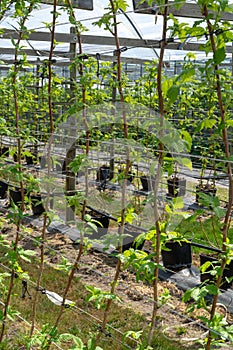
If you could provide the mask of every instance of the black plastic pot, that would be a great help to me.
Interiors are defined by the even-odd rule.
[[[0,154],[1,152],[1,156],[3,156],[8,157],[9,155],[9,147],[3,146],[1,149]]]
[[[30,196],[31,202],[31,206],[33,214],[34,215],[38,216],[44,213],[45,211],[44,207],[41,201],[42,201],[41,195],[39,194],[31,194]]]
[[[197,185],[196,188],[196,203],[199,203],[200,197],[200,193],[204,193],[203,194],[215,196],[217,191],[217,188],[215,187],[208,187],[204,186],[204,187],[200,185]]]
[[[110,167],[106,166],[102,166],[97,170],[96,177],[96,181],[99,182],[98,186],[98,190],[103,190],[103,192],[106,188],[107,181],[110,180]]]
[[[135,241],[135,239],[143,232],[139,229],[131,227],[127,227],[127,225],[125,225],[124,228],[123,238],[122,247],[122,251],[128,250],[131,248],[135,249],[140,250],[142,249],[145,241],[144,241],[139,244],[138,245]],[[117,249],[121,248],[118,245]],[[120,233],[120,226],[118,232]],[[125,235],[127,236],[124,236]]]
[[[174,241],[169,241],[165,243],[165,247],[170,250],[163,250],[161,251],[162,259],[164,267],[168,269],[173,271],[177,271],[181,270],[185,268],[190,268],[192,264],[192,258],[191,245],[189,242],[181,241],[182,242]]]
[[[140,178],[140,179],[142,186],[142,190],[146,192],[150,192],[154,190],[155,186],[155,179],[148,176],[142,175]]]
[[[60,173],[65,174],[66,172],[66,161],[64,160],[58,160],[56,164],[56,170]]]
[[[134,173],[129,172],[127,177],[127,181],[130,183],[132,183],[134,179],[135,175]]]
[[[228,278],[233,277],[233,262],[232,260],[228,266],[227,264],[223,272],[223,276],[222,283],[220,288],[225,290],[231,287],[233,283],[233,282],[230,282],[230,283],[226,281],[226,277]],[[201,282],[214,283],[216,282],[216,278],[212,275],[211,275],[209,271],[212,270],[213,270],[214,265],[206,269],[206,271],[200,274],[200,278]],[[214,256],[202,254],[200,254],[200,264],[201,266],[205,263],[209,261],[209,262],[213,263],[218,261],[218,259]]]
[[[46,157],[44,156],[40,156],[42,157],[39,157],[40,164],[40,168],[43,169],[46,167]]]
[[[109,179],[110,177],[110,167],[108,166],[102,166],[97,170],[96,177],[96,181],[105,181]]]
[[[16,206],[21,207],[22,202],[22,198],[21,189],[15,189],[15,190],[11,188],[10,187],[9,192],[10,199]]]
[[[13,157],[14,162],[17,162],[18,160],[18,156],[16,152],[15,154],[14,152]]]
[[[185,179],[181,179],[177,177],[172,177],[167,180],[168,190],[168,195],[172,197],[183,196],[185,195],[186,191],[186,181]]]
[[[8,183],[4,182],[5,181],[0,180],[0,197],[1,199],[5,199],[7,197]]]
[[[101,238],[105,235],[107,234],[110,220],[109,221],[109,217],[103,214],[92,211],[86,213],[89,214],[94,222],[93,222],[96,226],[97,227],[97,231],[91,229],[93,233],[92,234],[90,238],[96,239],[100,239]]]
[[[33,165],[34,161],[33,163],[34,157],[33,155],[30,156],[25,156],[27,165]]]

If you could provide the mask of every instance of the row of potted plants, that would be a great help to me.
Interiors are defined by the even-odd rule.
[[[1,199],[5,199],[9,196],[9,200],[13,202],[16,206],[20,207],[22,202],[22,195],[21,190],[19,187],[15,186],[14,187],[10,185],[6,181],[0,180],[0,197]],[[26,189],[24,189],[24,193],[29,196],[30,201],[33,214],[34,215],[39,215],[43,214],[45,210],[42,202],[42,198],[40,194],[30,193],[28,193]]]
[[[175,273],[186,268],[191,268],[192,264],[192,242],[184,238],[183,236],[174,232],[168,235],[166,240],[163,243],[161,249],[161,256],[163,265],[169,272],[173,272]],[[222,252],[218,249],[208,248],[218,252],[213,255],[200,253],[200,282],[215,283],[216,268],[218,267],[220,256]],[[108,234],[109,223],[111,219],[109,215],[93,210],[86,213],[90,216],[91,222],[96,225],[97,229],[94,229],[90,224],[91,236],[92,239],[104,242]],[[145,239],[138,239],[143,234],[144,230],[142,228],[125,224],[124,229],[122,248],[122,252],[123,252],[131,248],[141,250],[145,242]],[[223,275],[223,280],[221,285],[221,289],[227,289],[231,287],[233,275],[233,262],[231,261],[224,270]],[[113,241],[118,249],[119,247],[119,241],[116,240],[121,236],[116,233],[112,235],[112,243]]]
[[[192,262],[192,243],[186,240],[180,241],[171,241],[166,242],[164,247],[161,251],[162,258],[163,262],[163,266],[171,272],[176,272],[182,269],[187,268],[191,268]],[[220,267],[220,261],[222,252],[218,249],[218,253],[212,254],[199,253],[200,261],[200,282],[215,284],[216,280],[217,271]],[[227,289],[232,286],[233,272],[233,263],[232,261],[228,264],[227,264],[223,272],[223,279],[221,285],[221,289]],[[211,247],[208,248],[211,250]]]

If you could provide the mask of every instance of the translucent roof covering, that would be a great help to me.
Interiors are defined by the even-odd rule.
[[[128,0],[128,7],[126,13],[118,13],[119,26],[118,31],[119,37],[159,41],[162,35],[162,24],[163,20],[162,16],[158,16],[157,22],[155,24],[155,17],[150,14],[144,14],[134,13],[132,0]],[[98,37],[112,37],[109,32],[92,24],[102,16],[109,1],[107,0],[93,0],[93,11],[75,9],[76,17],[88,29],[83,35],[92,35]],[[27,28],[36,32],[48,32],[45,23],[52,23],[52,5],[42,4],[37,9],[33,11],[26,24]],[[156,59],[160,53],[159,45],[158,44],[153,47],[141,48],[127,45],[127,50],[122,53],[122,57],[149,60]],[[105,38],[99,45],[93,43],[83,44],[83,52],[94,55],[97,53],[104,55],[112,56],[116,47],[105,44]],[[42,54],[40,50],[45,51],[49,51],[50,47],[50,42],[42,41],[28,40],[23,42],[24,47],[28,49],[35,50],[35,55],[30,59],[35,59]],[[67,13],[63,9],[58,7],[60,15],[58,16],[56,28],[56,33],[70,33],[70,25]],[[181,46],[177,41],[177,50],[170,50],[168,45],[166,50],[164,60],[182,60],[187,53],[185,50],[185,45]],[[14,11],[14,7],[12,6],[0,23],[0,27],[9,30],[17,30],[18,26],[17,19],[13,19],[11,16]],[[69,43],[59,43],[56,47],[54,53],[57,60],[65,61],[61,54],[56,54],[56,52],[69,52]],[[11,41],[2,38],[0,48],[13,48]],[[0,59],[9,59],[14,56],[1,49],[0,55]],[[205,52],[194,52],[198,60],[207,58]],[[179,21],[189,23],[194,20],[190,18],[179,18]],[[188,38],[186,42],[193,42],[197,43],[196,39]]]

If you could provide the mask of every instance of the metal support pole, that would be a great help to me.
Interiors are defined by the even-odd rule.
[[[110,146],[110,181],[114,176],[114,146],[114,142],[112,142]],[[115,86],[113,86],[112,93],[112,103],[114,104],[116,101],[116,92],[117,90]],[[114,60],[113,64],[113,68],[114,76],[116,76],[115,67],[116,69],[116,61]],[[116,56],[115,53],[114,56]]]
[[[76,153],[75,142],[74,144],[71,148],[67,150],[66,155],[66,194],[67,196],[71,196],[75,194],[76,177],[74,173],[70,170],[69,164],[73,161],[76,155]],[[76,67],[74,64],[70,69],[70,96],[72,101],[74,100],[75,96],[74,92],[76,79]],[[75,209],[74,207],[70,207],[67,202],[66,207],[66,222],[74,222],[75,220]],[[70,136],[75,138],[76,136],[76,120],[75,116],[70,116],[70,121],[71,125],[70,130]],[[70,46],[70,57],[71,61],[75,59],[76,53],[76,43],[71,43]],[[73,27],[70,28],[70,33],[76,35],[76,29]]]

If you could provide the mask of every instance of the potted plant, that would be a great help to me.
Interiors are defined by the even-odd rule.
[[[192,258],[191,245],[189,241],[182,235],[178,232],[168,232],[163,243],[161,248],[161,252],[163,264],[166,269],[174,271],[178,271],[185,268],[190,268],[192,264]]]
[[[161,254],[164,267],[168,269],[173,271],[177,271],[186,268],[190,268],[192,263],[192,259],[191,244],[179,228],[183,221],[191,215],[183,211],[183,201],[181,197],[177,197],[172,199],[172,201],[167,201],[167,204],[165,206],[165,212],[161,215],[161,219],[159,222],[159,227],[161,234]]]
[[[24,157],[25,155],[26,164],[29,165],[33,165],[36,159],[35,155],[29,150],[27,150],[23,152]]]
[[[98,189],[101,190],[105,190],[107,181],[110,180],[110,167],[106,165],[102,165],[97,171],[96,176],[96,181],[98,184]]]
[[[45,211],[44,205],[43,205],[42,201],[42,197],[40,192],[39,183],[39,179],[31,173],[27,174],[25,174],[25,179],[27,186],[27,191],[30,195],[29,197],[32,211],[33,213],[33,215],[38,216],[44,213]]]
[[[22,195],[21,188],[16,186],[9,188],[9,195],[10,199],[16,206],[21,207],[22,203]],[[26,194],[26,189],[24,189],[24,193]]]
[[[9,147],[5,146],[2,146],[0,150],[0,155],[6,157],[10,156],[9,155]]]
[[[8,183],[2,180],[0,180],[0,197],[1,199],[5,199],[7,197]]]
[[[212,255],[204,254],[200,254],[200,266],[201,271],[200,278],[201,282],[208,283],[216,283],[217,272],[220,267],[220,260],[221,258],[220,253],[219,253]],[[223,276],[221,285],[221,289],[227,289],[231,287],[232,286],[233,274],[233,260],[232,260],[227,264],[226,264],[225,268],[223,271]]]
[[[215,170],[216,172],[215,165],[215,161],[213,161],[208,174],[205,176],[206,171],[208,163],[210,166],[210,160],[205,157],[206,158],[202,158],[200,177],[200,179],[198,184],[196,187],[196,203],[200,204],[200,200],[201,198],[200,194],[202,193],[206,195],[210,195],[214,197],[216,194],[217,190],[215,182],[215,176],[210,175],[213,173],[215,175]],[[201,150],[201,155],[203,156],[207,156],[207,152],[206,147],[203,147],[203,150]],[[215,156],[215,151],[214,154]]]
[[[146,192],[150,192],[153,191],[153,190],[155,186],[155,178],[150,176],[147,176],[144,174],[140,176],[140,180],[142,185],[142,191]]]
[[[172,197],[183,196],[185,195],[186,191],[186,179],[182,178],[182,179],[178,177],[178,176],[175,172],[175,174],[168,178],[167,182],[168,188],[168,195]]]
[[[217,189],[214,182],[212,182],[209,180],[208,179],[205,183],[203,179],[200,179],[200,181],[198,185],[196,187],[196,203],[200,204],[201,196],[202,198],[201,194],[210,195],[214,197],[216,196]]]
[[[44,206],[42,202],[42,198],[41,194],[37,193],[38,194],[30,194],[31,207],[32,209],[33,215],[38,216],[44,213],[45,211],[45,210]]]
[[[17,162],[18,158],[18,154],[17,147],[12,147],[10,151],[10,154],[13,158],[14,162]]]
[[[174,170],[172,174],[167,180],[168,191],[168,195],[171,197],[184,196],[186,192],[186,179],[178,177],[178,165],[176,161],[175,163]],[[172,162],[173,164],[173,161]]]
[[[140,228],[129,224],[130,223],[127,223],[124,225],[122,239],[122,244],[119,244],[119,240],[118,239],[117,249],[119,249],[121,245],[122,252],[131,248],[135,249],[140,250],[142,249],[145,241],[145,239],[136,240],[143,232]],[[119,226],[118,233],[120,233],[120,228]]]
[[[233,275],[233,260],[231,260],[232,251],[232,247],[230,245],[226,252],[223,252],[219,243],[222,234],[222,230],[223,224],[222,219],[226,214],[226,210],[222,208],[218,196],[211,196],[204,194],[202,194],[201,202],[204,207],[208,207],[210,212],[211,228],[213,233],[212,237],[206,237],[210,241],[212,246],[208,247],[209,253],[200,253],[200,278],[201,282],[210,283],[216,283],[216,278],[220,271],[220,264],[221,260],[225,257],[226,261],[226,265],[223,271],[223,276],[221,284],[221,289],[228,289],[232,284],[231,278]],[[203,229],[203,233],[207,236],[209,234]],[[228,246],[228,244],[225,245]]]
[[[109,219],[108,215],[99,211],[95,210],[88,210],[90,211],[86,211],[86,216],[85,216],[87,223],[88,227],[89,225],[91,235],[91,239],[100,239],[105,235],[107,234],[110,220]]]

